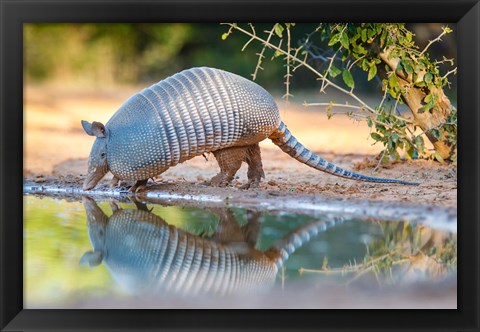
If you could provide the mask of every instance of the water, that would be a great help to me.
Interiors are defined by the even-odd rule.
[[[456,307],[456,234],[407,223],[354,219],[337,216],[313,216],[287,213],[277,214],[239,208],[204,208],[136,202],[101,201],[85,198],[81,201],[26,195],[24,199],[24,308],[280,308],[389,307]]]

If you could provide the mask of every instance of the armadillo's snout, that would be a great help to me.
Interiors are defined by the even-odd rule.
[[[90,190],[94,188],[100,180],[104,177],[106,173],[107,172],[100,168],[96,168],[91,172],[89,172],[83,184],[83,190]]]
[[[90,160],[89,163],[88,172],[83,185],[83,190],[90,190],[94,188],[99,182],[107,173],[108,171],[108,167],[105,159],[104,159],[99,162]]]
[[[90,190],[94,188],[99,181],[101,179],[96,179],[96,178],[88,175],[83,184],[83,190]]]

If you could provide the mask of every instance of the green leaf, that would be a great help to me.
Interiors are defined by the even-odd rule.
[[[370,64],[369,64],[368,60],[364,58],[365,59],[362,59],[361,63],[361,67],[364,71],[368,71],[369,69]]]
[[[416,62],[415,66],[415,70],[418,71],[420,71],[426,69],[426,68],[425,64],[421,61],[417,62]]]
[[[392,74],[389,79],[389,84],[391,88],[395,91],[396,91],[400,88],[399,87],[396,75],[394,74]]]
[[[433,76],[431,73],[426,73],[424,77],[424,81],[428,84],[432,82]]]
[[[369,69],[368,74],[368,76],[367,80],[369,81],[375,77],[377,72],[377,68],[375,64],[372,64]]]
[[[346,33],[342,33],[340,37],[340,41],[342,46],[346,49],[350,48],[349,47],[349,42],[348,35]]]
[[[420,82],[416,82],[415,85],[418,87],[425,87],[426,85],[424,81],[418,81]]]
[[[406,149],[406,151],[408,158],[409,159],[410,159],[414,156],[415,150],[414,148],[410,143]]]
[[[453,30],[447,26],[443,27],[442,26],[442,30],[446,33],[447,33],[447,34],[452,32]]]
[[[402,61],[399,61],[395,70],[395,72],[401,72],[403,69]]]
[[[399,155],[395,148],[393,148],[389,150],[389,154],[391,158],[396,160],[400,159],[399,156]]]
[[[332,46],[338,43],[340,38],[340,34],[333,34],[328,44],[328,46]]]
[[[274,30],[278,37],[282,38],[283,33],[284,29],[284,28],[280,23],[276,23],[274,27]]]
[[[333,78],[337,76],[341,73],[341,70],[337,68],[337,67],[332,64],[332,65],[329,71],[329,75]]]
[[[379,132],[384,134],[386,133],[386,129],[385,126],[378,124],[376,124],[375,127],[378,133]]]
[[[408,42],[411,42],[412,40],[412,33],[408,32],[407,31],[406,38]]]
[[[390,139],[393,141],[391,142],[397,143],[399,138],[398,134],[395,132],[393,132],[390,137]]]
[[[413,68],[409,62],[407,61],[402,61],[403,63],[403,67],[405,70],[407,74],[412,74],[413,72]]]
[[[360,45],[358,45],[353,48],[353,50],[354,52],[360,55],[363,55],[368,53],[366,49]]]
[[[414,142],[416,146],[419,153],[422,153],[424,150],[424,141],[422,137],[420,136],[416,136],[414,140]]]
[[[371,133],[371,137],[376,141],[380,141],[382,140],[382,136],[376,133]]]
[[[361,34],[361,38],[362,42],[366,42],[367,38],[367,31],[366,29],[362,29]]]
[[[444,160],[438,152],[436,152],[432,154],[432,158],[433,158],[442,163],[444,162]]]
[[[440,131],[437,129],[431,129],[431,132],[433,136],[437,139],[441,138],[440,137]]]
[[[354,88],[354,81],[351,73],[346,69],[344,69],[342,73],[342,78],[346,85],[352,89]]]
[[[385,28],[382,33],[380,38],[381,38],[381,46],[382,48],[385,44],[387,40],[387,31]]]
[[[427,111],[431,109],[434,105],[435,101],[435,99],[432,94],[428,94],[424,99],[425,104],[426,103],[422,108],[423,111]]]

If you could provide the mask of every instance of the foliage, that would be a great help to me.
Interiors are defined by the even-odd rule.
[[[225,28],[217,24],[189,23],[113,23],[103,24],[81,23],[52,23],[48,24],[30,23],[24,25],[24,58],[25,84],[58,83],[79,87],[91,87],[133,84],[150,84],[181,70],[196,66],[209,66],[223,69],[245,76],[250,75],[250,63],[256,59],[256,54],[241,54],[237,51],[246,40],[239,37],[237,41],[231,41],[227,44],[221,42],[221,33]],[[283,70],[282,65],[273,63],[267,67],[268,71],[260,78],[260,83],[269,89],[279,90],[283,88],[282,83],[275,79]],[[311,29],[309,25],[298,29],[300,35]]]
[[[276,23],[262,35],[257,32],[254,25],[250,24],[248,28],[232,22],[223,37],[224,40],[234,31],[240,31],[250,38],[244,48],[253,41],[261,42],[262,46],[253,78],[255,79],[264,57],[265,49],[271,49],[274,53],[273,58],[282,57],[286,68],[285,83],[287,89],[285,97],[290,97],[289,89],[291,73],[301,67],[305,68],[314,73],[321,82],[320,92],[324,93],[327,87],[332,87],[354,99],[359,105],[328,103],[306,103],[305,106],[327,106],[328,117],[342,112],[332,112],[333,107],[352,110],[344,113],[356,120],[365,120],[372,130],[371,137],[377,142],[381,142],[385,147],[383,155],[385,160],[389,158],[400,159],[399,150],[404,150],[407,158],[413,158],[419,155],[427,156],[423,137],[424,131],[416,135],[417,125],[414,119],[402,117],[399,108],[409,88],[417,89],[425,94],[421,108],[417,113],[433,112],[437,101],[436,91],[450,86],[448,76],[456,73],[456,67],[442,75],[439,67],[447,65],[453,66],[453,59],[431,60],[427,51],[433,43],[440,41],[443,36],[453,31],[448,27],[443,27],[440,35],[432,41],[421,51],[415,42],[413,33],[405,28],[404,24],[353,23],[331,24],[320,24],[295,47],[291,45],[290,31],[295,27],[294,23]],[[378,78],[382,81],[383,98],[377,106],[371,106],[360,98],[354,91],[356,84],[352,70],[357,67],[366,73],[366,82]],[[453,110],[447,121],[437,128],[431,129],[436,138],[447,136],[447,141],[456,149],[456,110]],[[319,60],[325,65],[323,70],[314,64]],[[434,152],[430,157],[440,160],[441,156]],[[331,53],[322,51],[322,44],[328,48]],[[388,65],[392,63],[397,63],[394,68]]]
[[[392,273],[391,270],[396,268],[403,270],[403,277],[411,277],[407,275],[413,269],[429,277],[441,278],[449,271],[455,271],[457,267],[457,244],[456,235],[446,233],[427,228],[420,225],[413,225],[407,222],[402,223],[390,223],[382,227],[384,237],[368,245],[369,249],[363,263],[366,266],[371,266],[386,279]],[[394,282],[402,280],[389,280]]]
[[[122,83],[123,82],[134,82],[140,79],[148,79],[151,73],[162,73],[170,66],[176,67],[175,58],[181,51],[183,46],[191,37],[191,26],[179,24],[159,24],[155,25],[143,24],[26,24],[24,31],[25,66],[27,77],[34,81],[42,81],[56,78],[65,81],[77,80],[89,83],[97,81]]]

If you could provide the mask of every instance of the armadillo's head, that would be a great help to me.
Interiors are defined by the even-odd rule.
[[[105,257],[105,232],[108,222],[108,216],[101,210],[93,199],[89,197],[82,197],[83,204],[87,215],[87,223],[90,240],[95,250],[86,252],[82,257],[80,261],[80,265],[93,267],[99,265]]]
[[[107,154],[107,132],[103,124],[99,122],[90,123],[82,119],[82,125],[86,133],[89,135],[97,137],[92,147],[89,158],[88,169],[88,173],[83,185],[83,190],[89,190],[95,187],[98,182],[103,178],[108,171]]]

